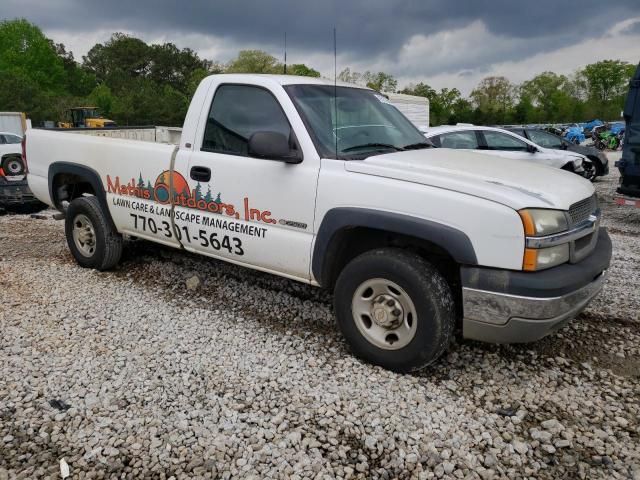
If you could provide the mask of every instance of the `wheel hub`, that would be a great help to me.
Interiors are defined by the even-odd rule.
[[[411,342],[416,334],[417,324],[417,317],[415,305],[405,290],[395,282],[382,278],[372,278],[361,283],[354,293],[352,301],[352,312],[354,321],[359,331],[368,342],[380,348],[388,350],[395,350],[403,348]]]
[[[400,325],[404,317],[404,311],[402,306],[398,300],[387,294],[382,294],[375,297],[372,302],[371,311],[371,317],[374,322],[381,327],[388,329],[395,329]]]
[[[89,218],[82,214],[77,216],[74,220],[72,234],[73,232],[73,238],[76,246],[82,255],[89,257],[94,254],[96,246],[96,240],[94,228]]]

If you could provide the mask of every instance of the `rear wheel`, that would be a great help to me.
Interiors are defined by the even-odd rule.
[[[352,260],[342,271],[336,283],[334,301],[338,324],[353,353],[364,360],[398,372],[406,372],[421,369],[434,361],[448,348],[455,323],[454,302],[450,287],[444,278],[433,266],[420,256],[400,249],[386,248],[365,253]]]
[[[92,196],[77,198],[70,203],[66,211],[65,231],[68,245],[73,256],[82,267],[100,270],[107,270],[114,267],[121,257],[123,242],[122,236],[112,227],[97,198]]]

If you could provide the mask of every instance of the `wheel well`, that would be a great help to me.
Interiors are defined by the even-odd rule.
[[[595,168],[598,175],[602,175],[604,172],[604,168],[599,158],[595,155],[587,155],[587,158],[591,161]]]
[[[61,208],[64,202],[70,202],[77,198],[87,194],[92,195],[97,195],[90,181],[82,176],[68,173],[58,173],[53,177],[52,184],[52,199],[55,205],[59,208]]]
[[[568,162],[562,167],[561,168],[561,169],[575,173],[573,162]]]
[[[450,286],[458,308],[462,308],[461,295],[460,270],[459,265],[445,249],[434,243],[427,240],[407,235],[366,227],[353,227],[340,230],[334,234],[325,257],[322,282],[323,286],[332,290],[341,271],[351,260],[363,253],[378,248],[398,248],[414,252],[429,261],[445,278]]]

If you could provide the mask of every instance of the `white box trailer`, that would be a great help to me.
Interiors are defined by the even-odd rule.
[[[13,133],[22,137],[29,126],[30,122],[26,117],[26,115],[22,112],[0,112],[0,132],[6,132]]]
[[[429,124],[429,100],[425,97],[410,95],[395,93],[384,93],[388,100],[393,105],[411,121],[415,125],[419,128],[428,128]]]

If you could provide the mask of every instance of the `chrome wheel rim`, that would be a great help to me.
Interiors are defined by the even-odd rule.
[[[409,344],[415,336],[418,320],[414,303],[404,289],[394,282],[386,279],[377,278],[364,281],[355,291],[352,302],[352,315],[357,328],[366,340],[377,347],[387,350],[398,350]]]
[[[95,253],[96,245],[96,237],[94,227],[92,223],[87,216],[80,214],[73,219],[73,228],[72,232],[75,245],[81,254],[86,257],[90,257]]]

